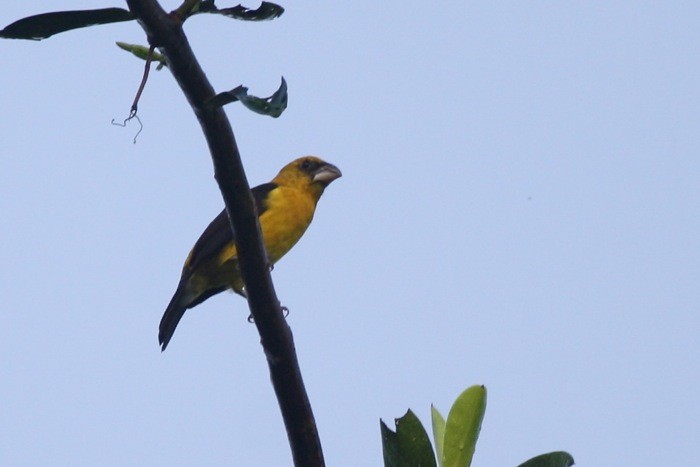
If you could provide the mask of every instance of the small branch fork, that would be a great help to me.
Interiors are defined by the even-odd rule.
[[[155,0],[126,0],[129,8],[146,32],[151,48],[158,47],[167,58],[168,66],[189,102],[199,121],[211,152],[217,182],[222,193],[233,229],[236,233],[241,271],[246,285],[249,307],[259,332],[270,371],[271,378],[285,424],[295,466],[325,466],[316,425],[298,364],[291,331],[285,320],[271,280],[253,201],[230,123],[221,107],[212,108],[204,103],[216,95],[192,51],[182,29],[182,21],[199,2],[195,0],[187,0],[172,14],[167,14]]]

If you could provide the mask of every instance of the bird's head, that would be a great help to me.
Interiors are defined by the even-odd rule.
[[[328,163],[317,157],[313,156],[306,156],[297,159],[286,165],[279,173],[272,182],[282,186],[293,186],[302,189],[309,190],[315,194],[317,198],[322,194],[324,189],[333,181],[342,176],[341,172],[335,165]]]

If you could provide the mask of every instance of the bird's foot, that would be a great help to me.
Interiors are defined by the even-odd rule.
[[[285,306],[281,306],[280,308],[283,314],[284,318],[287,318],[289,315],[289,309]],[[250,323],[254,323],[254,318],[252,314],[249,314],[247,321]]]

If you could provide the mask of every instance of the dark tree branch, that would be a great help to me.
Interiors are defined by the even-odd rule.
[[[236,234],[241,272],[246,285],[250,310],[254,318],[269,367],[272,381],[285,424],[295,465],[300,466],[323,466],[324,462],[316,425],[299,369],[291,331],[284,318],[271,279],[253,201],[230,124],[222,108],[211,108],[204,103],[216,95],[194,55],[182,29],[182,21],[179,16],[166,13],[155,0],[126,0],[129,8],[146,32],[150,44],[159,48],[167,60],[168,66],[188,100],[202,127],[212,156],[216,178],[223,196],[231,223]]]

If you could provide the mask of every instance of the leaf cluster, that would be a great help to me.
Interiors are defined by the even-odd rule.
[[[135,16],[130,11],[120,8],[102,8],[104,9],[64,11],[44,13],[20,19],[0,30],[0,38],[41,40],[60,33],[80,28],[135,20]],[[275,19],[284,14],[284,8],[274,3],[263,1],[258,8],[252,9],[239,5],[227,8],[218,8],[215,4],[215,0],[198,0],[196,1],[187,1],[171,14],[183,20],[193,15],[205,13],[216,14],[244,21],[263,21]],[[251,111],[276,118],[280,116],[288,106],[287,82],[282,78],[280,87],[273,95],[263,98],[248,94],[248,88],[242,85],[218,94],[206,103],[211,109],[238,101]],[[145,46],[117,41],[116,45],[122,49],[147,62],[158,62],[157,71],[168,65],[166,57]],[[135,115],[136,101],[131,110]]]
[[[392,431],[382,420],[380,423],[385,467],[470,467],[481,428],[486,406],[486,387],[476,385],[468,388],[460,394],[452,406],[446,420],[435,407],[431,406],[432,429],[435,448],[434,452],[427,433],[420,421],[410,409],[403,417],[395,420],[396,430]],[[575,462],[571,455],[562,451],[558,451],[538,456],[527,461],[517,467],[571,467]]]
[[[105,24],[136,20],[135,16],[128,10],[120,8],[108,8],[89,10],[75,10],[44,13],[23,18],[10,24],[0,31],[0,38],[39,40],[45,39],[53,35],[75,29]],[[218,14],[235,19],[247,21],[261,21],[270,20],[281,16],[284,12],[284,8],[274,3],[263,1],[258,9],[252,9],[239,5],[229,8],[218,9],[214,0],[204,0],[195,3],[186,16],[202,13]]]

